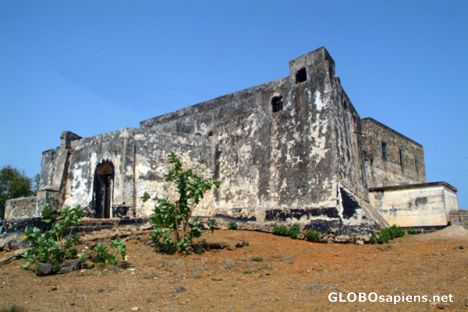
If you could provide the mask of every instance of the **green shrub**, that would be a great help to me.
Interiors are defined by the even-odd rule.
[[[78,240],[76,236],[73,232],[73,228],[79,225],[83,214],[82,210],[79,206],[72,208],[65,206],[61,209],[58,214],[50,206],[44,206],[42,213],[42,221],[49,225],[49,230],[43,231],[36,227],[27,229],[22,239],[29,243],[29,247],[23,256],[25,260],[23,268],[27,269],[38,262],[51,263],[53,271],[57,271],[62,263],[68,259],[72,259],[77,257],[77,251],[75,247]]]
[[[291,226],[288,231],[288,236],[293,239],[297,239],[297,238],[301,231],[300,230],[299,226],[296,224],[292,226]]]
[[[218,188],[220,184],[218,180],[208,177],[204,177],[203,168],[184,169],[180,158],[176,154],[171,153],[168,158],[169,163],[172,164],[172,168],[165,177],[167,182],[173,182],[176,186],[179,197],[175,202],[169,199],[158,199],[157,203],[149,219],[149,223],[153,225],[154,229],[150,237],[151,242],[157,251],[171,254],[177,252],[182,252],[192,245],[192,240],[201,236],[202,231],[204,227],[199,218],[191,219],[192,213],[197,204],[203,199],[205,193],[214,187]],[[215,225],[214,220],[208,222],[207,227],[213,232]],[[142,200],[147,200],[151,197],[147,195]]]
[[[119,261],[119,257],[121,260],[125,260],[126,256],[126,247],[124,243],[124,240],[119,238],[119,239],[112,240],[110,245],[102,243],[98,243],[95,249],[91,253],[90,258],[93,262],[113,265],[117,265]]]
[[[251,261],[257,262],[261,262],[263,261],[263,257],[259,256],[255,256],[251,258]]]
[[[314,230],[308,230],[306,233],[306,240],[311,242],[316,241],[319,239],[320,235],[320,233]]]
[[[282,225],[274,224],[272,228],[272,232],[274,235],[285,236],[289,236],[289,230],[286,226]]]
[[[387,243],[392,239],[404,236],[405,232],[406,231],[402,230],[399,226],[393,225],[392,226],[388,228],[382,229],[377,234],[375,238],[375,241],[380,244]]]
[[[27,229],[23,237],[24,240],[30,245],[23,256],[25,261],[23,268],[28,269],[39,262],[52,264],[52,273],[56,273],[65,261],[79,258],[82,262],[88,258],[94,262],[114,265],[118,263],[119,256],[124,260],[126,256],[126,247],[122,239],[115,239],[108,245],[102,243],[98,243],[95,249],[91,250],[88,254],[78,253],[76,246],[78,242],[78,238],[73,231],[74,228],[80,225],[83,214],[80,206],[72,208],[65,206],[57,212],[49,206],[44,206],[41,217],[43,222],[48,225],[48,229],[44,231],[36,227]]]
[[[407,232],[405,233],[411,234],[409,235],[414,235],[421,234],[421,231],[416,229],[409,229],[405,231]]]
[[[231,230],[237,230],[238,226],[238,224],[234,221],[229,221],[228,225],[228,229]]]

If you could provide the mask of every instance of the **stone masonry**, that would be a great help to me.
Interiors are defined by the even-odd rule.
[[[388,224],[378,210],[371,206],[369,198],[369,187],[425,182],[425,172],[422,146],[374,120],[361,119],[335,73],[335,63],[325,48],[320,48],[289,62],[290,73],[287,77],[227,95],[141,122],[139,128],[128,128],[92,137],[84,138],[67,130],[62,134],[60,147],[43,152],[40,191],[37,197],[37,208],[48,202],[58,207],[64,204],[72,206],[80,205],[89,218],[118,218],[122,220],[146,219],[151,213],[155,202],[143,202],[141,198],[145,192],[161,198],[174,196],[174,189],[163,180],[168,169],[167,156],[171,151],[179,154],[187,165],[194,165],[203,159],[209,172],[221,181],[221,187],[207,195],[196,211],[197,216],[208,216],[261,224],[296,223],[322,232],[357,233]],[[383,135],[387,139],[386,161],[377,156],[382,152]]]

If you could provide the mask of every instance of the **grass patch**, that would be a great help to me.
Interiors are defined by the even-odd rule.
[[[318,241],[319,237],[320,237],[320,233],[314,230],[308,230],[306,233],[306,240],[310,242]]]
[[[238,224],[234,221],[229,221],[228,225],[228,229],[231,230],[237,230],[238,228]]]
[[[255,256],[251,258],[251,261],[257,262],[261,262],[263,261],[263,257],[259,256]]]
[[[399,226],[393,225],[392,226],[388,228],[382,229],[374,236],[374,239],[377,243],[382,244],[387,243],[392,239],[404,236],[405,232],[406,231],[402,230]]]

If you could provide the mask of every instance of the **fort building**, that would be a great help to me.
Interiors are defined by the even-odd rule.
[[[280,79],[207,101],[141,122],[138,128],[127,128],[96,136],[83,138],[69,131],[62,133],[60,146],[42,153],[40,190],[36,199],[9,201],[6,210],[7,221],[38,217],[43,204],[81,206],[88,218],[105,218],[123,220],[145,220],[152,212],[154,201],[143,202],[142,195],[147,193],[160,198],[174,196],[174,188],[163,179],[169,168],[167,157],[170,152],[178,154],[188,166],[195,165],[202,159],[208,171],[222,182],[220,188],[209,193],[197,208],[196,215],[230,219],[258,224],[295,223],[324,232],[331,230],[342,233],[357,233],[393,223],[404,226],[447,226],[450,211],[457,210],[456,189],[446,183],[426,183],[423,146],[371,118],[362,119],[344,90],[335,72],[335,63],[324,47],[289,61],[289,75]]]

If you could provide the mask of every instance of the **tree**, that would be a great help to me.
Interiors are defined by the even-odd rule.
[[[24,196],[28,196],[33,195],[31,188],[31,179],[23,174],[17,169],[10,166],[4,166],[0,171],[0,218],[4,217],[5,204],[7,200]]]
[[[193,238],[201,237],[201,232],[204,226],[198,218],[191,220],[192,213],[195,207],[204,196],[204,194],[214,187],[218,188],[220,184],[218,180],[204,176],[203,168],[185,169],[182,164],[181,159],[172,152],[167,159],[172,164],[172,168],[165,177],[167,182],[173,182],[176,186],[178,194],[178,198],[175,202],[169,199],[158,199],[157,203],[149,220],[154,227],[151,240],[155,248],[159,251],[167,253],[182,252],[186,250],[192,243]],[[214,220],[208,220],[207,226],[210,230],[214,229],[215,224]],[[142,199],[145,201],[149,199],[149,195],[146,192]]]

